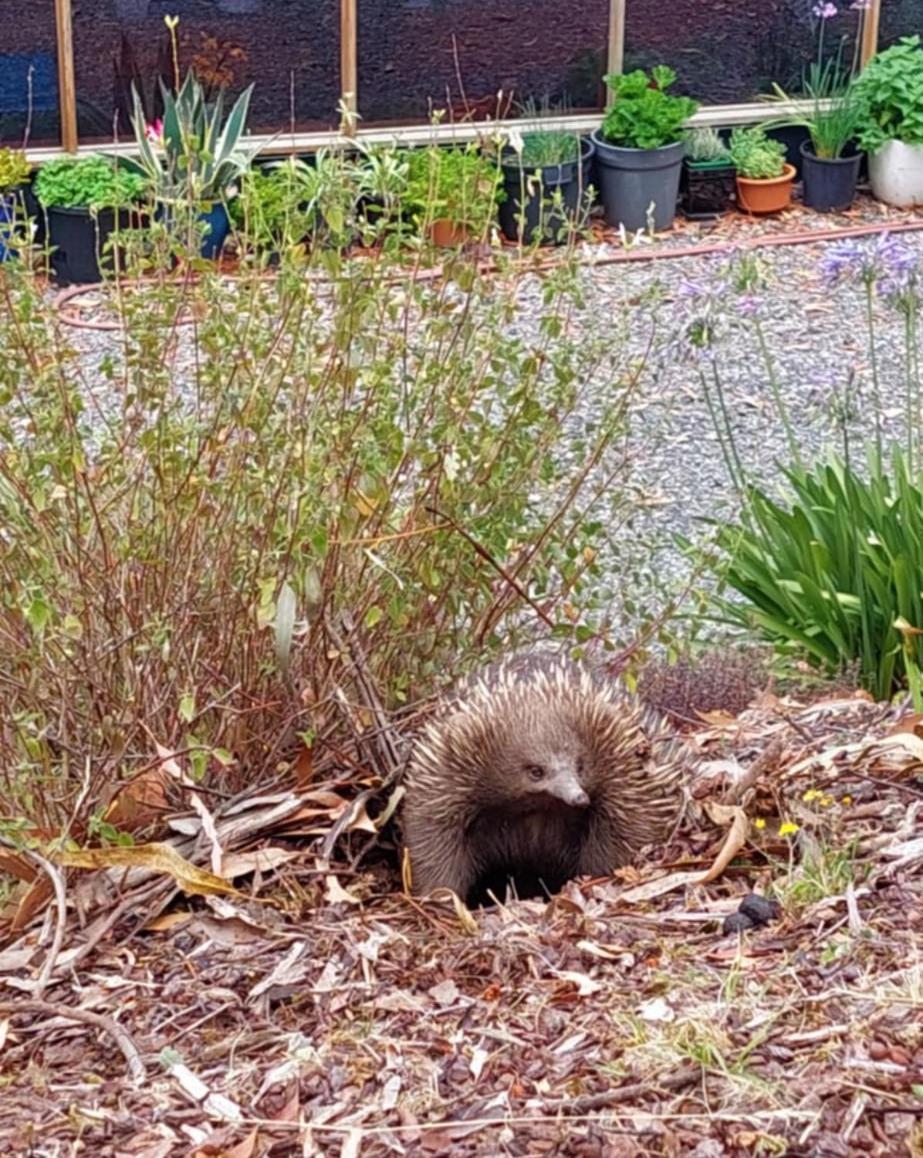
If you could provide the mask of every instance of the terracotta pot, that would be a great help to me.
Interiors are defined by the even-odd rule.
[[[766,179],[750,179],[737,175],[737,195],[740,208],[754,214],[777,212],[787,207],[791,203],[792,187],[796,172],[795,166],[786,163],[781,177]]]
[[[468,232],[462,227],[457,225],[449,219],[439,219],[432,222],[429,229],[430,237],[436,246],[448,248],[455,248],[464,244],[468,239]]]

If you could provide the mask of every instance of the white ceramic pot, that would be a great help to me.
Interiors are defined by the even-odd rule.
[[[897,207],[910,207],[923,204],[923,145],[908,145],[898,141],[891,141],[869,157],[869,171],[870,183],[873,194],[878,200]]]

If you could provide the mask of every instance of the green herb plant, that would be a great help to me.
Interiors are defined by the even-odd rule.
[[[25,183],[30,175],[31,167],[24,152],[7,148],[0,148],[0,191],[13,189]]]
[[[689,135],[686,153],[686,160],[692,164],[717,166],[731,164],[729,149],[717,129],[710,127],[701,127],[692,130]]]
[[[80,158],[66,157],[50,161],[41,166],[35,179],[34,186],[36,196],[43,207],[85,207],[91,209],[126,207],[138,202],[147,192],[147,182],[143,176],[123,166],[121,162],[98,156]]]
[[[255,168],[243,173],[240,183],[240,194],[229,203],[229,210],[233,223],[244,241],[246,250],[264,255],[277,255],[284,250],[303,245],[312,229],[313,215],[305,204],[294,160],[287,159],[275,167],[267,169]]]
[[[433,146],[405,154],[407,162],[407,186],[405,196],[405,207],[418,226],[427,226],[439,220],[448,220],[455,226],[476,236],[486,232],[492,224],[499,191],[500,172],[496,161],[486,157],[474,143],[467,146],[440,147]]]
[[[767,136],[765,127],[761,125],[736,127],[732,132],[729,145],[730,157],[737,170],[738,176],[752,180],[765,180],[778,178],[783,175],[785,163],[785,147],[781,142]]]
[[[860,147],[870,153],[879,150],[890,141],[899,141],[911,145],[923,145],[923,52],[919,36],[904,37],[896,44],[877,54],[856,78],[854,89],[859,105],[857,120],[857,137]]]
[[[692,98],[671,94],[666,91],[676,82],[676,72],[668,66],[658,64],[648,73],[640,69],[624,74],[609,74],[604,79],[615,98],[602,123],[601,132],[604,139],[614,145],[627,148],[652,149],[675,143],[683,139],[686,123],[699,106]]]

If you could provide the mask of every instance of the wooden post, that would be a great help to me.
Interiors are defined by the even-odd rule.
[[[623,69],[626,8],[627,0],[610,0],[607,58],[606,64],[607,74],[614,73],[621,73]],[[607,93],[607,106],[611,104],[614,96],[610,89]]]
[[[59,93],[59,104],[61,128],[61,143],[64,150],[72,153],[77,151],[78,141],[72,11],[71,0],[55,0],[56,39],[57,49],[57,69]]]
[[[349,114],[356,114],[358,106],[357,26],[357,0],[341,0],[340,7],[340,80],[341,98]],[[341,125],[341,131],[350,136],[354,134],[356,125],[354,116],[345,116]]]
[[[864,67],[877,51],[878,47],[881,4],[881,0],[872,0],[869,9],[862,13],[863,17],[861,51],[861,65]]]

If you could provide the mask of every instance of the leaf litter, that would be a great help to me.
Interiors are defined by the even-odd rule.
[[[516,901],[471,913],[452,896],[424,900],[403,895],[391,830],[377,833],[379,857],[350,855],[353,838],[367,851],[376,820],[333,780],[204,804],[171,755],[187,808],[161,817],[139,845],[58,853],[53,864],[30,853],[2,852],[12,882],[0,929],[0,1046],[3,1062],[0,1150],[3,1154],[128,1156],[387,1155],[699,1155],[920,1155],[923,1151],[923,724],[900,707],[874,704],[861,695],[803,703],[765,693],[741,714],[709,713],[688,735],[700,757],[680,831],[638,866],[599,880],[573,882],[548,902]],[[726,919],[753,893],[774,900],[773,919],[739,933],[724,933]]]

